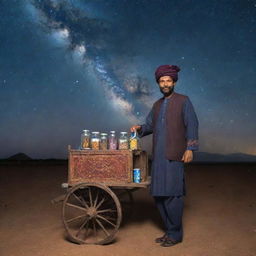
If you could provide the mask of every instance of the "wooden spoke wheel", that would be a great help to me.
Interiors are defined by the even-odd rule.
[[[62,215],[64,225],[70,240],[76,243],[83,244],[106,244],[111,242],[117,232],[121,222],[122,216],[121,206],[117,196],[113,193],[111,189],[103,185],[94,183],[84,183],[73,187],[67,194],[64,200]]]

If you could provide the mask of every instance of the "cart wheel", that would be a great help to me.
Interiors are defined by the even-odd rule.
[[[114,194],[115,193],[119,200],[121,204],[122,210],[122,217],[124,220],[130,218],[132,214],[133,206],[134,202],[132,192],[128,189],[113,189]]]
[[[73,242],[81,244],[106,244],[111,242],[117,232],[121,222],[122,216],[121,205],[116,195],[111,190],[111,189],[103,185],[94,183],[84,183],[73,187],[67,194],[64,200],[62,215],[64,225],[69,237]]]

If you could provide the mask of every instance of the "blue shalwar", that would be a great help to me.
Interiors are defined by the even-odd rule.
[[[182,226],[183,204],[183,196],[186,194],[185,189],[184,166],[183,162],[169,160],[165,158],[166,120],[166,111],[168,103],[173,99],[171,98],[165,98],[161,105],[156,125],[156,130],[154,131],[156,138],[156,143],[154,146],[154,153],[152,165],[150,193],[154,198],[159,211],[165,226],[167,236],[177,241],[182,241],[183,233]],[[186,129],[187,149],[192,150],[198,150],[198,120],[192,104],[188,97],[183,106],[183,118]],[[142,137],[153,132],[153,112],[151,110],[139,134]]]

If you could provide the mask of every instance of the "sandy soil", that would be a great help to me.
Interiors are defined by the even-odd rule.
[[[93,245],[77,245],[66,240],[63,226],[61,220],[61,204],[51,204],[51,200],[64,192],[60,185],[67,180],[67,165],[45,165],[0,165],[0,255],[7,256],[34,256],[96,255],[103,256],[144,255],[201,256],[256,256],[256,172],[255,165],[244,164],[214,165],[189,165],[186,169],[186,177],[188,194],[185,199],[184,221],[184,239],[182,243],[170,248],[164,248],[154,243],[154,238],[162,234],[161,220],[152,199],[148,194],[147,189],[142,189],[134,193],[135,202],[132,216],[128,219],[126,218],[117,235],[115,242],[107,246]]]

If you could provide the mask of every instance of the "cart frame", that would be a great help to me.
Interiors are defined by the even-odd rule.
[[[130,207],[133,201],[131,192],[141,188],[147,188],[150,183],[150,178],[148,174],[148,157],[146,152],[141,150],[80,150],[72,149],[69,145],[68,150],[69,155],[68,174],[67,192],[63,201],[62,214],[63,223],[68,235],[68,239],[79,244],[107,244],[113,241],[120,226],[125,210]],[[141,183],[133,183],[133,169],[138,167],[141,171]]]

